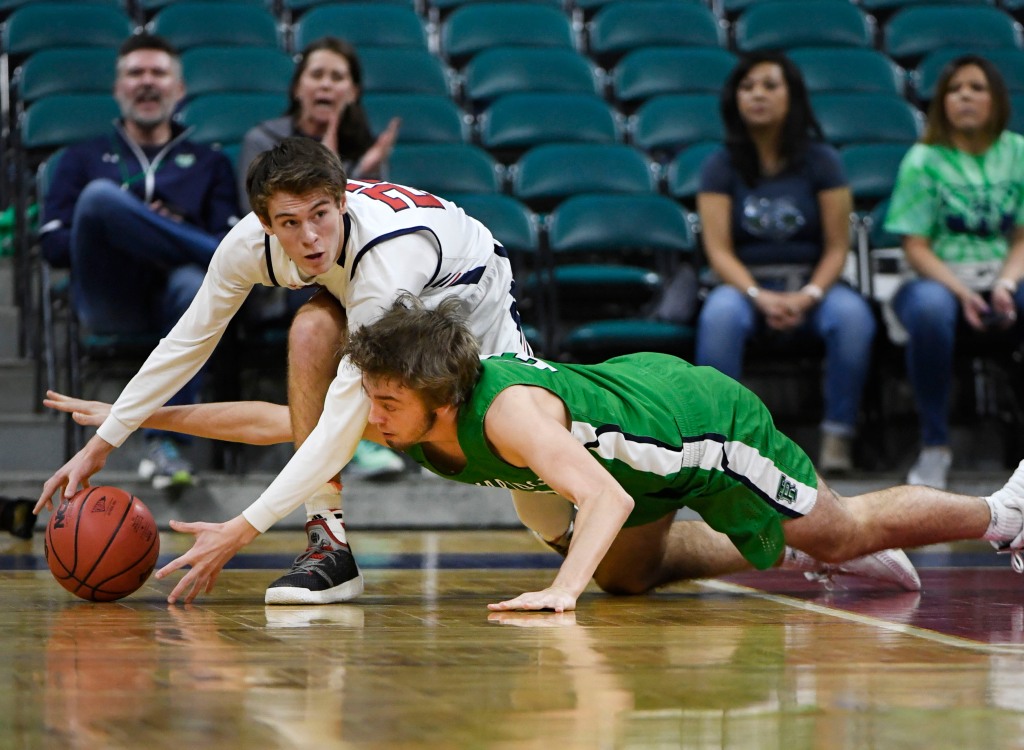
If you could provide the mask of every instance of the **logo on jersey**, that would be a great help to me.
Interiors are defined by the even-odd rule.
[[[797,497],[797,483],[784,475],[781,475],[775,498],[777,502],[784,502],[791,505],[795,504]]]

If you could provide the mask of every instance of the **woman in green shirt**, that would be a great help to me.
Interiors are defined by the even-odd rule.
[[[908,483],[945,488],[951,461],[948,416],[956,335],[1013,327],[1024,304],[1024,289],[1017,288],[1024,271],[1024,137],[1006,130],[1010,112],[1009,96],[1001,75],[992,63],[977,55],[965,55],[952,60],[942,72],[930,107],[925,135],[903,158],[886,220],[885,230],[902,235],[905,254],[917,277],[902,285],[893,300],[893,309],[909,335],[906,353],[907,368],[920,418],[922,450],[908,477]]]

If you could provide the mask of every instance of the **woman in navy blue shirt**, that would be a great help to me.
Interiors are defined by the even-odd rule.
[[[849,220],[853,200],[836,150],[824,143],[799,70],[783,53],[762,52],[744,57],[727,79],[720,103],[726,134],[725,146],[711,155],[703,166],[698,204],[707,259],[718,282],[705,301],[698,320],[696,361],[740,380],[746,342],[756,334],[818,337],[825,345],[824,415],[819,468],[830,473],[852,469],[851,444],[868,370],[875,327],[874,316],[865,298],[840,280],[850,247]]]

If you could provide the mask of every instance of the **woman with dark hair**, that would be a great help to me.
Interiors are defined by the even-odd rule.
[[[695,360],[740,380],[746,341],[761,333],[782,338],[817,337],[825,345],[824,415],[819,466],[826,473],[852,470],[851,444],[869,366],[876,321],[865,298],[840,280],[850,247],[849,219],[853,202],[837,151],[825,143],[798,67],[780,52],[761,52],[743,57],[728,78],[721,96],[721,113],[727,134],[724,147],[709,156],[703,167],[697,203],[706,255],[717,284],[709,293],[699,314]]]
[[[1001,75],[992,63],[976,54],[956,58],[943,69],[929,110],[926,131],[921,141],[910,149],[901,164],[885,224],[886,230],[901,235],[906,259],[917,276],[903,283],[893,299],[893,310],[909,336],[906,351],[907,368],[920,418],[922,449],[909,474],[907,482],[945,488],[952,459],[949,437],[948,415],[955,337],[1014,327],[1024,303],[1024,290],[1018,287],[1024,272],[1024,136],[1006,131],[1010,115],[1009,95]]]
[[[289,88],[289,106],[284,116],[265,121],[250,129],[245,135],[239,157],[237,170],[242,207],[249,210],[245,189],[245,178],[249,166],[256,156],[291,136],[305,136],[317,139],[340,157],[350,177],[379,177],[382,166],[390,154],[397,136],[399,121],[395,118],[378,138],[374,139],[361,101],[362,87],[362,69],[354,46],[343,40],[328,35],[307,45],[300,55]]]

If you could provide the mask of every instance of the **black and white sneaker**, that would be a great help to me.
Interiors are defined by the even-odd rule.
[[[272,583],[266,591],[265,604],[328,604],[348,601],[360,595],[364,589],[364,582],[348,544],[337,539],[330,529],[326,518],[318,515],[306,523],[308,548],[296,558],[290,571]]]

